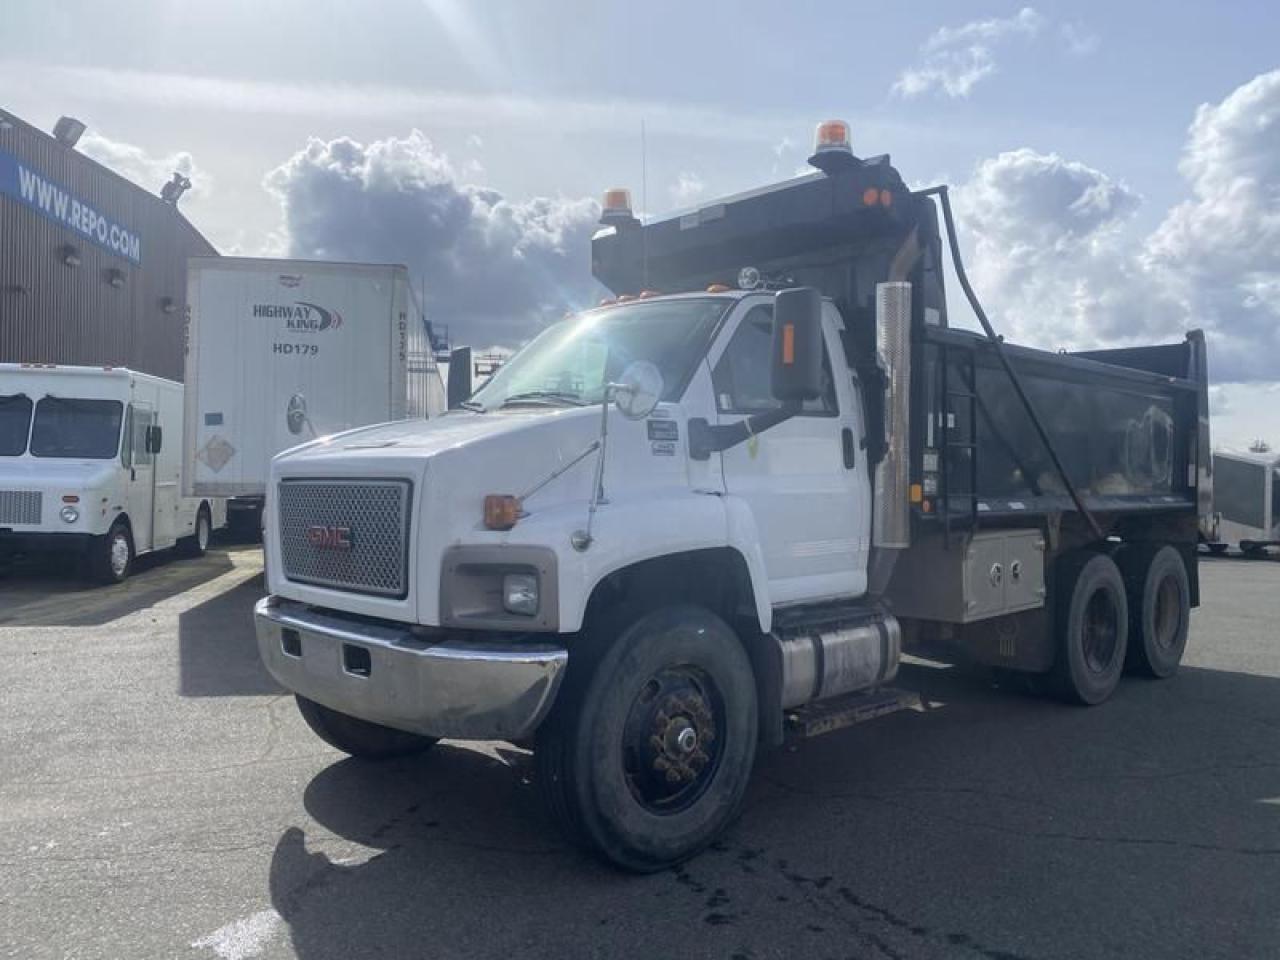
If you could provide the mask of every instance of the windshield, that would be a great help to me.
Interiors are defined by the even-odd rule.
[[[47,396],[41,399],[36,406],[30,448],[33,456],[55,458],[94,459],[113,459],[118,450],[123,405],[118,401],[56,398]]]
[[[588,312],[563,320],[542,333],[507,362],[473,397],[473,404],[488,409],[521,402],[581,404],[601,402],[605,384],[616,381],[625,368],[638,359],[655,364],[664,380],[663,400],[677,400],[699,358],[704,354],[718,321],[734,302],[726,298],[691,298],[632,303]]]
[[[25,451],[31,415],[32,405],[30,398],[23,394],[0,396],[0,456],[19,456]]]

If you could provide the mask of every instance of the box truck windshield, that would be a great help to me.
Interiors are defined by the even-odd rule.
[[[68,399],[46,396],[36,404],[30,448],[31,454],[36,457],[82,459],[113,459],[118,451],[123,407],[119,401],[90,399]]]
[[[677,398],[697,361],[703,354],[718,322],[732,303],[728,299],[707,297],[638,303],[591,311],[562,321],[542,333],[495,374],[472,398],[473,404],[492,410],[509,402],[540,399],[573,403],[598,403],[602,398],[604,385],[616,380],[627,365],[635,361],[649,361],[661,372],[665,388],[664,401]]]
[[[25,452],[31,417],[32,405],[30,398],[23,394],[0,396],[0,456],[18,456]]]

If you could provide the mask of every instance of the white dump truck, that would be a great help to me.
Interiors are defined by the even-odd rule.
[[[404,266],[254,258],[198,257],[189,259],[186,371],[186,435],[184,475],[188,495],[229,497],[233,522],[257,531],[271,457],[281,451],[314,438],[373,423],[435,416],[445,411],[446,398],[431,339]]]
[[[176,546],[190,556],[205,552],[212,531],[225,524],[225,500],[212,497],[182,497],[181,488],[183,385],[123,368],[0,363],[0,554],[58,551],[80,555],[94,578],[111,584],[128,578],[135,556]]]
[[[320,737],[355,756],[378,757],[426,750],[439,738],[507,740],[531,746],[548,807],[567,833],[615,865],[643,872],[688,858],[723,831],[742,801],[758,749],[908,707],[919,699],[892,686],[904,649],[1050,675],[1064,697],[1089,705],[1108,699],[1126,666],[1165,678],[1178,669],[1198,591],[1196,535],[1209,490],[1205,345],[1199,332],[1168,345],[1074,354],[1017,348],[998,339],[972,296],[984,333],[949,326],[941,258],[948,242],[965,292],[946,189],[910,190],[886,157],[856,158],[842,122],[821,125],[812,174],[641,225],[624,191],[610,191],[592,248],[593,271],[617,299],[554,324],[512,357],[462,408],[436,420],[361,429],[299,447],[273,461],[266,523],[271,593],[255,609],[260,655]]]

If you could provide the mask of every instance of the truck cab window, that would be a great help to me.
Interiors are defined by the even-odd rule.
[[[114,459],[119,448],[123,408],[121,402],[108,400],[68,399],[45,396],[36,405],[30,447],[31,454],[36,457],[82,459]]]
[[[751,308],[743,318],[713,372],[713,383],[719,412],[736,414],[753,414],[777,409],[779,402],[772,396],[771,385],[773,310],[772,304],[760,304]],[[804,403],[803,412],[808,415],[836,416],[838,409],[829,356],[824,343],[823,357],[824,391],[822,397]]]
[[[24,393],[0,397],[0,456],[20,456],[26,449],[32,409],[32,401]]]

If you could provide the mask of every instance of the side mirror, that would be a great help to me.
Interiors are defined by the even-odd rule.
[[[611,385],[617,407],[627,419],[638,420],[648,417],[656,407],[660,400],[664,389],[664,382],[660,370],[650,361],[634,361],[625,368],[621,375],[618,383]]]
[[[162,429],[158,424],[147,427],[145,439],[146,452],[153,454],[161,453],[163,436]]]
[[[771,375],[771,390],[774,397],[784,405],[797,404],[820,397],[824,389],[822,361],[823,352],[822,303],[818,290],[810,287],[798,287],[781,291],[776,295],[774,304],[773,359]]]
[[[447,395],[447,407],[451,410],[457,408],[473,394],[472,379],[473,363],[471,347],[461,347],[451,351],[448,366]]]

